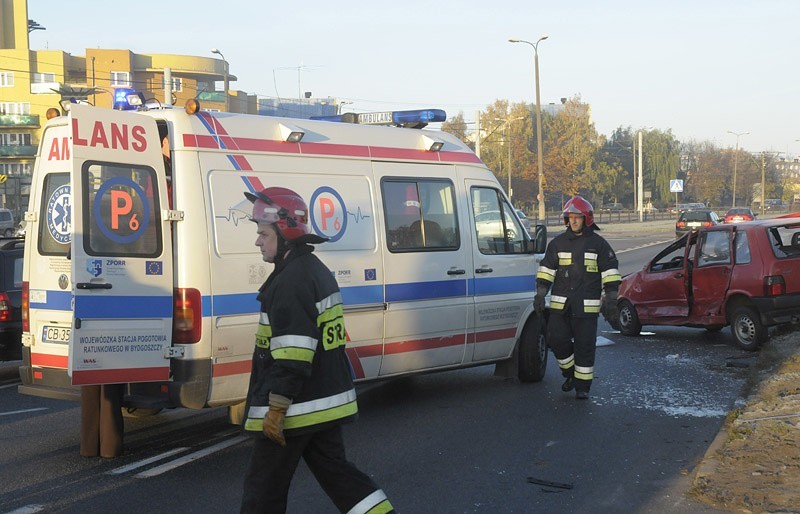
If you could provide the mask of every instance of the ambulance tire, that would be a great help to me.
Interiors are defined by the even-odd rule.
[[[528,321],[523,331],[518,344],[518,360],[519,366],[518,373],[518,377],[521,382],[539,382],[544,378],[547,362],[547,346],[545,336],[546,322],[538,323],[533,315]]]
[[[130,418],[144,418],[152,416],[160,413],[162,409],[158,408],[144,408],[126,407],[122,407],[122,413],[123,417]]]
[[[241,402],[233,405],[228,406],[228,413],[229,423],[233,425],[241,425],[244,419],[246,401]]]

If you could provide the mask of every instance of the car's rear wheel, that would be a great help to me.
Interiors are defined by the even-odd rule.
[[[628,300],[623,300],[619,305],[619,329],[622,334],[628,336],[638,336],[641,331],[641,325],[634,306]]]
[[[747,306],[739,306],[734,309],[731,316],[731,332],[736,343],[739,347],[747,351],[757,351],[767,338],[767,329],[762,323],[757,311],[751,307]]]

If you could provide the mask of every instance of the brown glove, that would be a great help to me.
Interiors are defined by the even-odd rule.
[[[269,394],[269,408],[265,416],[263,426],[263,431],[266,437],[283,446],[287,446],[283,433],[283,429],[286,412],[291,404],[291,400],[284,396],[273,393]]]

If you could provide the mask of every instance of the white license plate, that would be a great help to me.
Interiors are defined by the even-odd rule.
[[[687,225],[690,227],[700,227],[701,225],[701,223],[699,222],[689,222]]]
[[[42,335],[42,342],[68,343],[69,341],[71,329],[67,327],[51,326],[44,325]]]

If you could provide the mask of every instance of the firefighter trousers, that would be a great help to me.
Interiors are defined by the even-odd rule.
[[[592,383],[596,348],[597,316],[573,316],[568,305],[565,310],[560,313],[551,309],[547,327],[547,342],[558,362],[564,377],[573,377],[576,391],[589,391]]]
[[[385,513],[394,511],[380,488],[367,476],[346,459],[341,425],[315,432],[297,436],[286,437],[285,448],[266,438],[255,438],[250,461],[245,477],[241,513],[285,513],[287,506],[287,499],[291,480],[302,457],[320,485],[333,502],[340,512]]]

